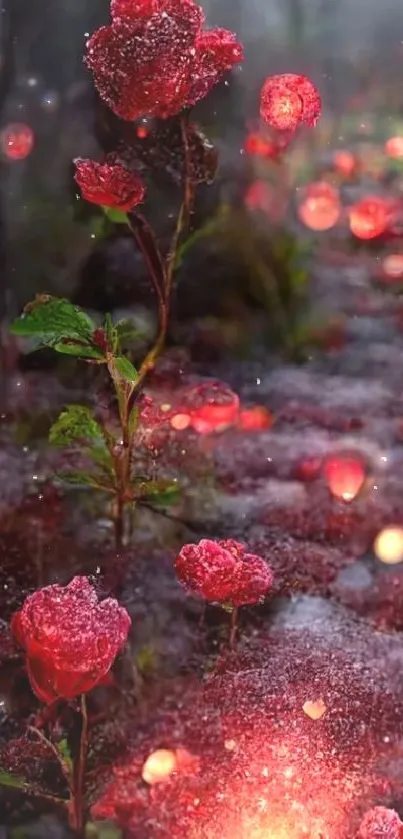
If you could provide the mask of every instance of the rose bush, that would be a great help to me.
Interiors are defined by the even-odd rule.
[[[265,596],[272,585],[273,577],[271,569],[261,557],[247,553],[244,545],[234,540],[226,540],[216,541],[204,539],[197,544],[188,544],[183,546],[175,562],[175,567],[179,580],[187,590],[211,602],[230,604],[234,607],[256,604]]]
[[[48,704],[57,699],[71,699],[94,688],[108,673],[116,656],[125,644],[131,623],[128,613],[111,597],[99,603],[95,590],[86,577],[77,576],[65,587],[55,584],[36,591],[26,599],[21,609],[12,617],[11,628],[15,639],[25,651],[29,678],[33,691],[40,700]]]
[[[243,51],[234,34],[223,29],[203,30],[204,17],[202,9],[191,0],[111,0],[111,24],[100,28],[90,38],[87,45],[86,64],[93,73],[95,84],[102,99],[115,114],[126,120],[135,120],[144,116],[164,118],[174,115],[205,97],[225,72],[242,59]]]

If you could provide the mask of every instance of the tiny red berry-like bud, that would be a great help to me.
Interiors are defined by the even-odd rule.
[[[161,118],[173,116],[205,96],[220,79],[222,75],[242,59],[242,46],[238,43],[234,34],[223,29],[203,30],[204,17],[202,9],[192,0],[111,0],[112,23],[96,31],[87,43],[86,65],[94,74],[95,84],[101,97],[116,114],[124,119],[133,120],[146,116]]]
[[[262,119],[270,125],[279,130],[295,130],[299,124],[303,123],[314,127],[321,113],[321,100],[320,95],[314,84],[306,76],[291,74],[270,76],[262,87],[260,112]]]
[[[102,328],[98,328],[92,332],[92,338],[93,341],[102,351],[106,353],[109,349],[107,340],[105,332]]]
[[[99,603],[95,590],[86,577],[77,576],[65,587],[55,584],[36,591],[26,599],[20,611],[14,614],[11,624],[12,633],[26,654],[28,674],[33,691],[41,701],[49,704],[58,699],[72,699],[82,693],[88,692],[103,680],[108,673],[116,656],[125,644],[131,622],[128,613],[111,597]]]
[[[189,592],[196,594],[211,602],[229,603],[235,607],[248,604],[256,604],[265,596],[272,585],[273,577],[271,569],[261,557],[246,553],[244,545],[233,540],[216,541],[204,539],[197,544],[188,544],[182,548],[175,562],[175,567],[179,580]]]
[[[403,824],[397,813],[393,810],[381,806],[374,808],[366,813],[361,823],[355,839],[402,839],[403,835]]]
[[[75,163],[76,169],[75,179],[81,190],[83,198],[92,203],[121,210],[123,213],[132,209],[144,199],[145,188],[139,176],[119,163],[111,164],[107,163],[101,164],[91,160],[77,159]]]

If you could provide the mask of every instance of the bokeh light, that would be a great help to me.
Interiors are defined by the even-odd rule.
[[[383,259],[382,267],[384,272],[387,277],[391,279],[398,279],[403,278],[403,254],[390,254]]]
[[[34,146],[34,133],[30,126],[24,123],[10,123],[0,132],[0,147],[2,154],[10,160],[22,160],[29,156]]]
[[[333,162],[334,167],[339,174],[345,177],[351,177],[356,172],[358,164],[357,165],[357,160],[353,153],[348,150],[339,150],[334,153]]]
[[[314,721],[320,720],[324,715],[326,713],[327,707],[322,698],[317,700],[307,700],[303,706],[303,710],[304,714]]]
[[[363,462],[358,458],[351,455],[345,455],[341,454],[328,457],[325,462],[324,467],[324,473],[328,487],[332,495],[337,499],[348,503],[355,499],[361,490],[364,484],[366,476],[366,471]]]
[[[377,196],[368,196],[350,207],[349,214],[349,220],[351,232],[358,238],[364,240],[369,240],[377,237],[384,233],[388,225],[389,209],[389,205],[384,199]]]
[[[403,136],[396,136],[388,139],[385,145],[385,151],[388,156],[392,158],[398,158],[403,157]]]
[[[385,528],[379,533],[374,542],[374,553],[381,562],[392,565],[400,563],[403,559],[403,528],[398,526],[390,526]]]
[[[158,749],[147,757],[142,769],[142,778],[147,784],[151,785],[165,781],[172,773],[175,770],[177,761],[175,751],[164,749]]]
[[[315,231],[324,231],[330,229],[336,225],[340,216],[341,208],[338,191],[331,185],[325,181],[320,181],[309,184],[303,191],[297,211],[300,221],[307,227]]]

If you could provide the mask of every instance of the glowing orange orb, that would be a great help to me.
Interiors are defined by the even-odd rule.
[[[324,715],[326,713],[327,707],[322,698],[317,700],[307,700],[304,704],[302,709],[306,716],[307,716],[314,721],[320,720]]]
[[[144,764],[142,770],[142,778],[147,784],[151,785],[162,782],[168,779],[176,767],[177,761],[175,752],[167,749],[159,749],[149,755]]]
[[[149,134],[149,130],[144,126],[139,126],[137,129],[137,137],[140,139],[145,139],[148,135]]]
[[[336,498],[345,502],[351,502],[358,494],[362,488],[365,481],[366,474],[364,466],[361,460],[352,456],[342,455],[338,456],[336,455],[328,458],[325,463],[324,468],[324,474],[331,494]]]
[[[396,136],[388,139],[385,145],[385,151],[388,156],[392,158],[398,158],[403,157],[403,136]]]
[[[333,163],[336,170],[342,175],[346,177],[350,177],[355,171],[357,167],[357,162],[355,157],[350,151],[346,150],[340,150],[335,152],[333,159]]]
[[[338,191],[325,181],[319,181],[309,185],[306,189],[302,200],[298,208],[298,214],[299,218],[306,227],[316,231],[324,231],[332,228],[339,220],[341,209]]]
[[[191,423],[191,418],[189,414],[183,412],[174,415],[171,420],[171,425],[175,430],[180,431],[187,429]]]
[[[383,529],[376,538],[374,544],[374,552],[379,560],[384,563],[392,565],[397,564],[403,561],[403,528],[390,526]]]
[[[3,154],[10,160],[21,160],[26,158],[32,151],[34,144],[34,134],[31,128],[27,124],[21,123],[10,123],[0,132],[0,147]]]
[[[350,208],[349,215],[349,220],[351,232],[358,238],[364,240],[369,240],[377,237],[384,233],[387,227],[389,212],[389,207],[387,203],[384,199],[377,196],[370,196],[358,202]]]
[[[389,278],[394,279],[398,279],[403,277],[403,254],[390,254],[383,260],[382,267],[384,272]]]

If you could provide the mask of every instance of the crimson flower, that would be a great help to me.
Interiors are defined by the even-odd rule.
[[[204,17],[202,9],[192,0],[111,0],[112,24],[100,28],[91,36],[87,44],[86,65],[93,73],[96,86],[101,97],[117,116],[130,121],[145,116],[165,118],[195,104],[199,99],[204,98],[225,72],[242,59],[243,51],[234,34],[223,29],[203,30]]]
[[[116,656],[125,643],[131,623],[130,617],[124,608],[120,607],[115,599],[109,598],[99,603],[95,590],[86,577],[76,576],[65,588],[57,584],[48,586],[35,592],[26,599],[21,610],[14,614],[11,624],[12,632],[16,640],[26,652],[28,673],[32,689],[39,699],[48,704],[57,699],[71,699],[94,688],[108,673]]]
[[[75,179],[81,190],[83,198],[92,203],[118,209],[124,212],[130,211],[143,200],[145,193],[145,188],[139,176],[119,163],[98,163],[93,160],[75,159],[76,170]]]
[[[314,127],[321,113],[321,97],[314,84],[306,76],[291,74],[270,76],[264,83],[261,93],[260,113],[263,120],[270,125],[279,130],[295,130],[299,124],[303,123]]]
[[[236,607],[248,604],[256,604],[264,597],[272,585],[273,579],[272,571],[261,557],[247,553],[244,545],[234,540],[226,540],[216,541],[204,539],[197,544],[188,544],[183,546],[175,562],[175,567],[179,580],[189,592],[197,594],[208,601],[226,603]]]
[[[372,809],[366,813],[361,823],[356,839],[402,839],[403,835],[403,824],[398,815],[394,810],[380,806]]]

